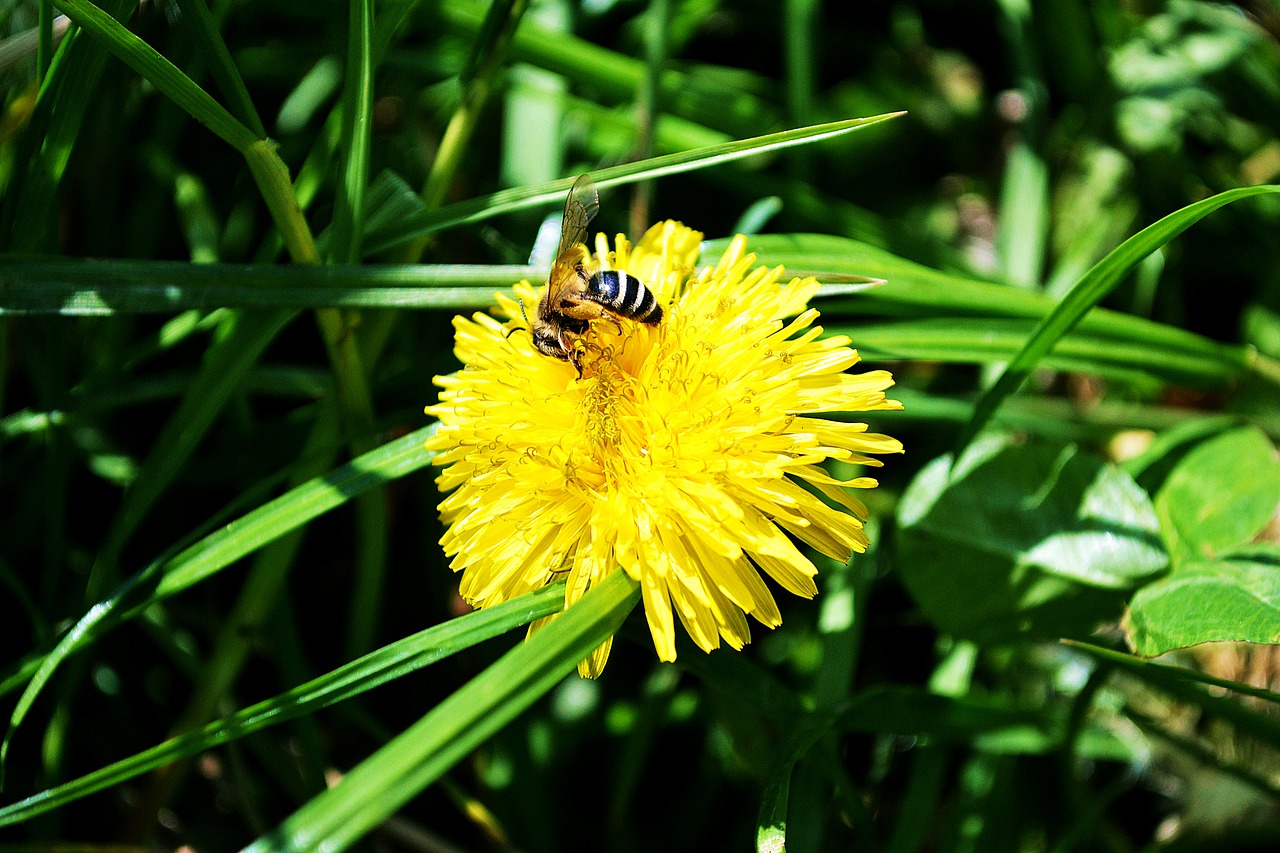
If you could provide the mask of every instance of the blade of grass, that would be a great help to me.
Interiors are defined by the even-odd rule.
[[[1032,320],[940,318],[850,326],[831,319],[824,326],[833,332],[848,335],[865,359],[871,362],[896,359],[940,361],[950,363],[986,363],[1004,361],[1016,354],[1035,326]],[[1147,376],[1165,381],[1206,386],[1238,379],[1246,369],[1245,364],[1223,358],[1209,358],[1199,355],[1161,350],[1145,345],[1076,332],[1065,336],[1045,361],[1055,368],[1110,376],[1142,384]]]
[[[598,100],[617,104],[630,103],[647,72],[644,61],[600,46],[588,40],[527,20],[517,32],[512,44],[512,58],[561,75],[593,91]],[[678,115],[735,135],[741,135],[777,124],[781,118],[774,104],[740,87],[704,79],[669,68],[661,75],[660,98]],[[485,6],[479,3],[456,0],[439,6],[438,13],[447,27],[472,37],[482,25]]]
[[[59,0],[59,6],[73,21],[168,97],[238,151],[245,152],[261,138],[243,124],[161,54],[126,28],[114,18],[87,0]]]
[[[223,527],[177,554],[161,557],[129,579],[107,599],[94,605],[67,633],[49,653],[20,665],[22,674],[37,667],[11,715],[9,729],[0,750],[0,758],[38,695],[63,660],[105,631],[159,601],[184,590],[218,572],[247,555],[373,487],[429,465],[432,456],[421,445],[435,431],[435,424],[386,444],[321,477],[315,478]],[[5,680],[6,688],[21,683],[16,677]]]
[[[827,288],[822,290],[824,316],[835,313],[929,316],[944,315],[1043,318],[1055,309],[1059,301],[1048,295],[927,267],[859,241],[823,234],[798,234],[790,235],[760,235],[750,239],[749,248],[767,262],[784,264],[788,269],[799,268],[861,274],[888,280],[888,285],[854,301],[826,301]],[[1079,330],[1168,350],[1186,351],[1245,364],[1244,350],[1222,344],[1176,327],[1097,307],[1082,319]],[[704,256],[722,252],[728,240],[709,240],[704,246]]]
[[[671,10],[670,0],[650,0],[645,16],[644,31],[644,74],[635,92],[633,109],[636,131],[630,159],[650,159],[655,153],[655,128],[664,107],[660,84],[667,61],[667,34]],[[629,213],[632,239],[639,239],[649,227],[653,190],[652,181],[634,183]]]
[[[310,801],[274,830],[246,848],[247,853],[279,851],[343,850],[352,845],[556,685],[592,650],[615,632],[640,598],[639,585],[618,569],[586,593],[580,601],[453,694],[345,776],[341,783]]]
[[[1197,684],[1229,691],[1253,698],[1280,705],[1280,693],[1239,682],[1219,678],[1199,671],[1158,663],[1133,655],[1089,643],[1072,640],[1062,640],[1066,645],[1080,650],[1105,663],[1118,665],[1142,680],[1159,685],[1176,685],[1182,690],[1197,689],[1193,685]]]
[[[158,435],[138,475],[127,492],[95,561],[86,586],[86,601],[96,601],[116,577],[116,563],[123,548],[149,510],[175,476],[230,396],[240,387],[242,378],[268,344],[293,316],[291,312],[271,311],[228,315],[224,323],[225,335],[211,346],[177,409]]]
[[[372,112],[372,51],[373,13],[371,0],[349,0],[348,41],[340,141],[341,167],[333,224],[327,236],[330,262],[358,263],[365,221],[365,193],[368,182]],[[341,420],[351,440],[352,454],[358,455],[371,449],[367,436],[374,419],[372,396],[359,342],[360,317],[356,311],[325,308],[317,310],[316,317],[334,375]],[[372,646],[376,606],[385,568],[386,546],[386,512],[383,496],[377,490],[357,500],[357,569],[352,618],[349,624],[348,653],[354,655]]]
[[[52,0],[39,0],[37,15],[38,38],[36,60],[36,79],[38,83],[43,82],[52,61],[53,45],[53,23],[54,17]]]
[[[462,90],[461,100],[451,117],[427,176],[420,196],[425,209],[432,210],[439,207],[470,144],[476,125],[491,94],[495,77],[505,61],[512,37],[523,18],[529,4],[527,0],[499,0],[491,4],[473,42],[466,64],[459,76],[459,84]],[[419,261],[427,244],[427,235],[422,233],[397,252],[399,260],[411,262]]]
[[[80,138],[80,129],[94,89],[101,80],[108,53],[74,25],[53,58],[53,62],[43,81],[25,133],[20,135],[13,162],[28,164],[26,168],[16,170],[6,191],[3,226],[10,250],[25,251],[47,250],[51,239],[59,232],[53,223],[54,206],[59,195],[58,189],[70,158]],[[123,15],[126,4],[121,0],[110,6],[115,13]]]
[[[816,72],[815,67],[820,60],[816,36],[821,4],[815,0],[787,0],[782,10],[782,35],[788,115],[789,122],[799,126],[810,124],[815,116]],[[804,151],[793,152],[790,165],[793,176],[808,182],[812,176],[812,163]]]
[[[260,117],[227,47],[218,30],[218,26],[204,0],[175,0],[181,12],[181,21],[191,31],[195,42],[223,96],[228,100],[231,112],[259,138],[266,138],[267,134]]]
[[[1032,17],[1031,0],[998,0],[999,24],[1005,46],[1009,53],[1017,88],[1008,96],[1020,100],[1022,113],[1017,118],[1016,136],[1009,151],[1001,191],[995,249],[1005,280],[1021,287],[1036,287],[1041,281],[1049,217],[1049,181],[1048,168],[1040,152],[1042,122],[1039,115],[1044,111],[1047,94],[1034,53],[1036,42],[1027,36]]]
[[[850,119],[786,131],[653,158],[594,171],[592,175],[598,187],[604,188],[708,167],[767,152],[815,142],[849,133],[897,117],[903,113],[890,113],[866,118]],[[407,217],[403,221],[377,230],[367,236],[366,250],[370,253],[384,251],[416,237],[457,225],[478,222],[506,213],[546,204],[561,204],[574,179],[564,179],[543,185],[511,189]]]
[[[1236,200],[1264,194],[1280,193],[1280,186],[1264,185],[1230,190],[1187,206],[1168,215],[1127,240],[1093,267],[1034,330],[995,383],[978,402],[972,419],[960,433],[955,450],[957,458],[981,431],[1004,400],[1018,389],[1039,360],[1050,352],[1058,341],[1065,335],[1145,257],[1166,244],[1204,216]]]
[[[372,81],[373,67],[370,47],[373,25],[372,5],[370,0],[350,0],[348,16],[348,41],[342,109],[341,150],[344,154],[337,190],[334,215],[328,242],[330,261],[338,263],[354,263],[359,261],[364,217],[364,196],[368,178],[372,109]]]
[[[487,609],[461,616],[392,643],[277,696],[252,705],[194,731],[176,737],[93,772],[0,809],[0,827],[21,822],[175,761],[331,706],[412,673],[470,647],[538,619],[562,611],[565,593],[562,582]]]

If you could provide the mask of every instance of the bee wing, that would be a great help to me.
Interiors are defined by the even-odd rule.
[[[585,174],[578,177],[571,188],[567,197],[562,222],[558,249],[549,280],[549,296],[552,303],[556,302],[560,290],[572,277],[577,263],[576,246],[585,241],[588,226],[599,210],[599,193],[590,175]]]

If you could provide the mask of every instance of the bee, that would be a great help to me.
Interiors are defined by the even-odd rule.
[[[581,348],[574,345],[575,340],[585,334],[592,320],[605,319],[617,325],[619,317],[654,326],[663,319],[663,311],[651,290],[637,278],[619,270],[601,270],[590,276],[581,263],[578,245],[585,240],[588,226],[599,210],[599,194],[590,176],[583,174],[576,179],[566,200],[558,249],[544,294],[539,302],[534,320],[530,325],[533,346],[544,355],[572,362],[581,377]]]

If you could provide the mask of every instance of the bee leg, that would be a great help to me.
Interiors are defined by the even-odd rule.
[[[586,349],[575,347],[570,354],[570,361],[577,372],[577,379],[581,380],[583,375],[583,369],[581,363],[581,358]]]

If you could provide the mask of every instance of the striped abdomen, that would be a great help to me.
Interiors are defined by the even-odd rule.
[[[635,277],[617,270],[603,270],[595,274],[588,282],[584,296],[618,315],[646,324],[656,324],[662,320],[663,311],[653,294],[645,284]]]

